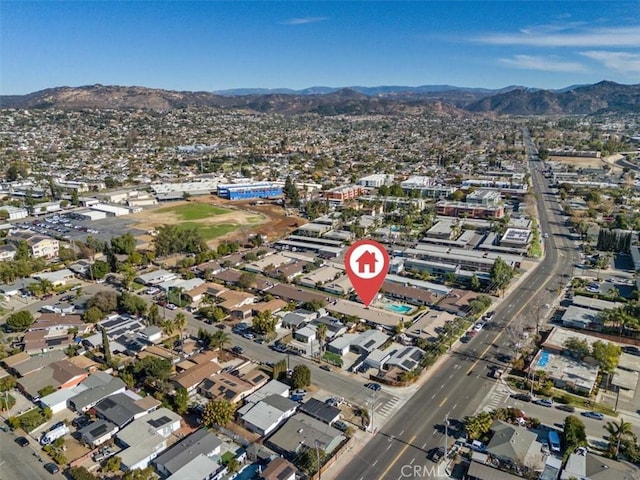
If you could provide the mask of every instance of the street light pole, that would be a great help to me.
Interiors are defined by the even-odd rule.
[[[314,440],[314,445],[316,449],[317,459],[317,466],[318,480],[321,480],[321,470],[320,457],[319,442],[316,438],[316,440]]]
[[[445,436],[444,453],[444,457],[446,460],[448,449],[448,433],[449,417],[449,413],[447,413],[445,417]]]

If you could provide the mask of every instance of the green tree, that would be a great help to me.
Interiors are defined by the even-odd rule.
[[[43,389],[38,390],[38,395],[39,393],[40,397],[44,397],[53,393],[56,392],[57,389],[54,387],[50,385],[48,385],[42,388]]]
[[[183,336],[183,330],[185,327],[187,323],[187,318],[184,312],[179,312],[175,315],[174,322],[175,326],[177,327],[180,332],[180,337],[182,340]]]
[[[238,279],[237,284],[241,289],[248,289],[255,285],[255,275],[251,273],[247,272],[243,272]]]
[[[121,457],[117,456],[110,457],[102,464],[101,469],[102,472],[118,472],[121,467]]]
[[[259,334],[267,334],[275,332],[275,330],[277,319],[272,315],[270,310],[264,310],[266,311],[259,312],[253,317],[252,324],[253,330]]]
[[[87,308],[90,308],[94,306],[100,309],[105,314],[115,311],[118,307],[118,297],[115,291],[109,290],[102,290],[94,295],[94,296],[87,301]]]
[[[466,417],[465,422],[465,430],[470,440],[474,440],[479,438],[486,434],[490,429],[493,422],[493,416],[488,412],[482,412],[474,416]]]
[[[104,319],[105,315],[100,308],[95,306],[91,306],[85,311],[83,315],[83,321],[87,323],[96,323]]]
[[[107,330],[104,328],[102,328],[102,342],[104,359],[107,364],[112,361],[112,357]]]
[[[470,281],[470,288],[474,291],[478,291],[480,290],[482,286],[480,281],[476,274],[474,273],[471,278]]]
[[[565,341],[564,345],[571,354],[575,354],[580,360],[586,356],[590,355],[591,351],[591,347],[586,339],[580,339],[576,337],[570,337]]]
[[[94,475],[90,472],[84,467],[72,467],[69,471],[69,475],[72,480],[99,480],[97,476]]]
[[[107,262],[100,260],[96,260],[91,267],[91,272],[93,280],[100,280],[104,278],[111,270],[111,266]]]
[[[13,332],[24,331],[32,325],[34,321],[32,314],[29,311],[23,310],[12,314],[7,318],[6,324],[9,330]]]
[[[158,305],[156,303],[152,303],[149,307],[148,311],[147,312],[147,320],[150,325],[159,325],[161,322],[161,318]]]
[[[274,364],[272,368],[272,378],[276,380],[278,380],[284,376],[287,370],[287,364],[285,360],[284,359]]]
[[[498,291],[503,291],[509,284],[514,274],[513,269],[499,256],[495,261],[491,269],[490,274],[490,278],[493,284]]]
[[[15,260],[25,260],[31,258],[31,250],[26,241],[20,240],[16,246],[16,251],[14,257]]]
[[[236,405],[229,401],[224,399],[217,400],[211,400],[206,404],[202,418],[204,426],[211,426],[215,425],[224,427],[230,423],[233,419],[236,407]]]
[[[177,253],[189,253],[198,254],[209,250],[198,229],[189,227],[187,228],[174,225],[166,225],[157,228],[157,234],[154,240],[155,251],[157,256],[165,256]]]
[[[608,421],[603,427],[608,433],[609,448],[608,449],[612,456],[617,459],[620,451],[620,445],[623,439],[633,434],[632,429],[632,424],[620,418],[619,423]]]
[[[565,418],[563,432],[563,439],[565,450],[569,452],[573,452],[578,447],[587,445],[586,427],[583,421],[578,417],[570,415]]]
[[[121,236],[117,237],[112,237],[111,242],[111,248],[115,254],[124,254],[128,255],[132,254],[135,250],[136,245],[136,241],[133,235],[127,232]]]
[[[189,397],[188,393],[186,389],[182,387],[177,387],[174,397],[174,409],[179,415],[183,415],[187,411],[188,407]]]
[[[318,338],[318,340],[320,344],[320,348],[323,349],[325,340],[327,337],[327,331],[328,331],[327,327],[324,323],[320,323],[317,327],[316,330],[316,334]]]
[[[300,204],[300,200],[299,193],[290,175],[286,177],[284,186],[283,191],[285,197],[287,201],[287,204],[293,207],[298,207]]]
[[[292,387],[295,389],[305,388],[311,384],[311,373],[309,368],[305,365],[296,365],[293,369],[291,380]]]
[[[17,381],[16,383],[16,378],[13,376],[9,375],[0,379],[0,392],[4,392],[12,389],[15,388]]]
[[[127,292],[123,292],[120,298],[120,308],[124,311],[128,313],[133,315],[144,316],[147,309],[147,303],[143,298],[136,295]]]
[[[613,373],[618,364],[622,349],[618,346],[610,342],[605,342],[598,340],[593,343],[591,355],[598,363],[601,370],[609,374]]]
[[[150,466],[144,469],[136,469],[127,471],[122,478],[122,480],[155,480],[156,477],[153,466]]]
[[[231,340],[229,334],[221,330],[217,330],[219,331],[214,332],[211,342],[211,347],[215,350],[220,349],[224,349],[225,346],[231,343]]]

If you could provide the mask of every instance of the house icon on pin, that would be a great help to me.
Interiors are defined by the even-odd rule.
[[[358,273],[364,274],[367,273],[375,273],[375,263],[377,262],[376,258],[375,253],[370,251],[366,251],[355,261],[358,265]]]

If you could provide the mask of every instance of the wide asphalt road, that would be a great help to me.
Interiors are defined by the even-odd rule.
[[[474,414],[486,396],[493,381],[488,376],[489,369],[498,363],[497,358],[502,354],[513,354],[513,343],[505,340],[506,327],[515,320],[529,315],[534,308],[536,313],[551,291],[557,291],[561,282],[570,280],[563,274],[569,274],[577,256],[575,245],[566,233],[557,198],[552,195],[539,170],[542,164],[535,156],[531,142],[526,138],[534,187],[538,195],[538,206],[541,231],[549,234],[549,238],[544,239],[546,255],[535,270],[529,274],[525,282],[512,292],[496,310],[494,320],[467,344],[462,344],[433,371],[430,378],[410,400],[375,435],[361,452],[335,477],[341,480],[358,480],[415,478],[415,472],[421,472],[422,478],[430,478],[428,469],[415,469],[414,465],[430,465],[426,457],[431,449],[444,445],[443,427],[447,414],[451,420],[450,424],[453,429],[456,420],[463,420],[465,416]],[[535,328],[536,314],[531,327]]]

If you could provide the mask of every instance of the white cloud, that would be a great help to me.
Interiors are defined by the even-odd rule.
[[[546,57],[525,55],[515,55],[511,58],[503,58],[499,59],[499,62],[510,67],[521,69],[554,72],[584,72],[585,68],[582,64],[575,62],[569,62]]]
[[[507,34],[497,33],[475,38],[475,42],[497,45],[522,45],[544,47],[609,47],[613,46],[622,47],[632,47],[637,48],[640,43],[640,26],[632,27],[596,28],[582,31],[558,33],[537,29],[526,29],[516,34]]]
[[[304,17],[300,18],[293,18],[280,22],[285,25],[299,25],[315,23],[327,20],[327,17]]]
[[[603,63],[606,68],[622,73],[629,74],[640,74],[640,54],[638,53],[619,52],[611,51],[586,51],[581,53],[581,55]]]

